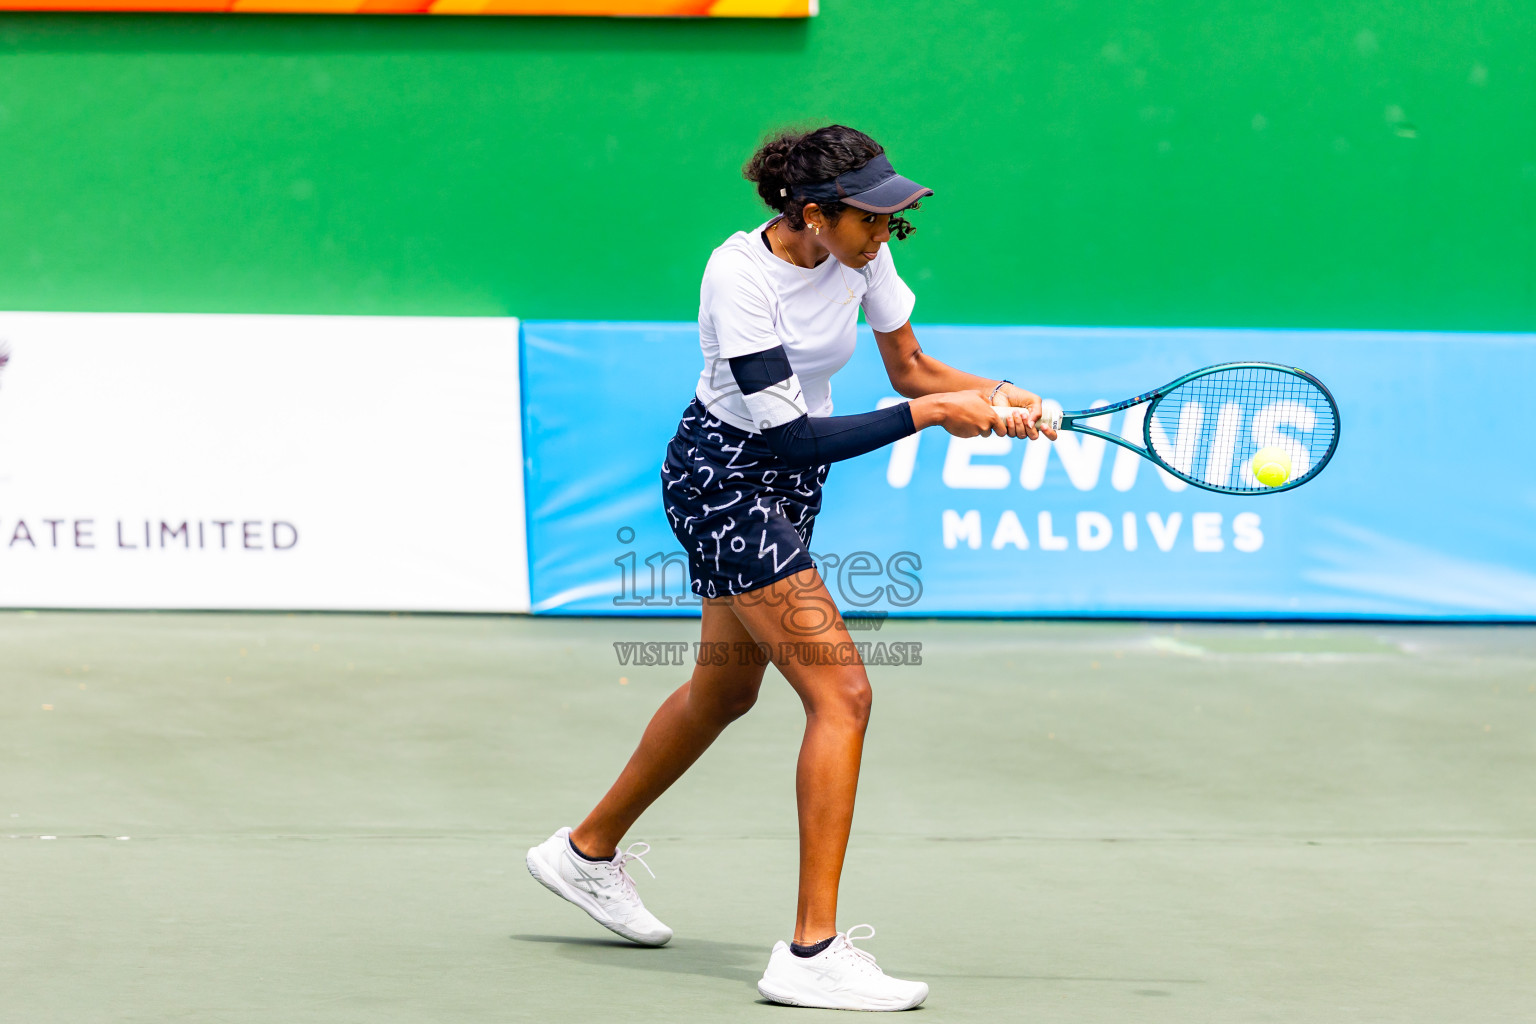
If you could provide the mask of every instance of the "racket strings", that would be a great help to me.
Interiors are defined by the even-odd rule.
[[[1204,375],[1180,385],[1157,401],[1150,412],[1148,439],[1153,452],[1184,475],[1208,486],[1241,492],[1269,490],[1254,475],[1251,460],[1255,453],[1266,448],[1281,448],[1291,460],[1290,483],[1302,480],[1320,466],[1334,442],[1339,424],[1330,398],[1313,381],[1283,369],[1264,367],[1235,367]]]

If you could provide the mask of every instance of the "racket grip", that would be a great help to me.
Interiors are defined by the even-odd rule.
[[[1037,429],[1043,429],[1060,430],[1063,413],[1047,409],[1042,411],[1041,415],[1036,419],[1034,424]],[[994,408],[1000,416],[1006,418],[1017,412],[1025,412],[1021,407],[1016,407],[1000,404],[995,404]]]

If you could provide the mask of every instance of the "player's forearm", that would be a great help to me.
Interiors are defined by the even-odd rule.
[[[808,466],[844,460],[868,453],[909,435],[917,429],[909,402],[871,412],[829,417],[802,416],[784,425],[764,429],[762,433],[771,450],[791,465]]]
[[[893,384],[899,393],[908,398],[959,391],[973,390],[988,394],[998,383],[998,379],[982,377],[953,368],[922,352],[918,352],[906,364],[900,380],[893,380]]]

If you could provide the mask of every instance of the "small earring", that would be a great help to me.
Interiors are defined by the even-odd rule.
[[[820,230],[819,226],[814,226],[813,230],[815,235],[819,236]]]

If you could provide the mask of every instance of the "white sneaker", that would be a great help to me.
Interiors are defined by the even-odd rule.
[[[910,1009],[922,1003],[930,992],[927,984],[890,978],[877,966],[873,955],[853,945],[851,940],[872,938],[876,932],[870,925],[857,925],[843,933],[838,933],[827,948],[813,957],[796,957],[782,940],[773,947],[769,964],[757,987],[763,998],[776,1003],[805,1007],[876,1011],[893,1011]],[[859,928],[868,929],[867,934],[852,935]]]
[[[610,861],[592,862],[576,855],[569,844],[570,827],[560,829],[545,842],[528,850],[526,861],[530,874],[548,889],[584,910],[601,925],[631,941],[646,946],[664,946],[674,933],[646,910],[626,869],[629,861],[637,861],[651,871],[641,857],[651,849],[641,841],[618,853]]]

